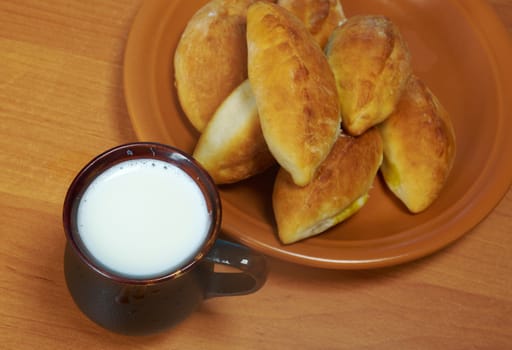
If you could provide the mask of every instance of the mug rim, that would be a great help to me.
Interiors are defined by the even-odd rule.
[[[78,256],[83,263],[103,277],[122,284],[143,285],[153,284],[168,280],[174,279],[195,267],[210,251],[221,230],[222,210],[219,192],[213,180],[207,171],[190,155],[176,147],[156,142],[130,142],[113,147],[101,153],[88,162],[76,175],[68,188],[63,205],[63,224],[67,243]],[[149,159],[147,158],[165,161],[179,167],[187,173],[198,186],[203,194],[212,219],[206,238],[193,258],[188,260],[177,268],[156,277],[140,278],[117,274],[104,266],[87,254],[77,240],[78,230],[76,226],[76,211],[82,195],[95,178],[106,170],[121,162],[134,159]],[[198,176],[192,176],[184,166],[180,165],[183,160]]]

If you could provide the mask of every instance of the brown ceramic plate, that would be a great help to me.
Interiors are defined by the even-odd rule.
[[[220,188],[224,212],[223,229],[228,236],[268,255],[305,265],[338,269],[358,269],[388,266],[412,260],[439,250],[469,231],[491,211],[509,189],[512,177],[512,117],[512,48],[508,34],[491,8],[483,2],[461,0],[399,1],[375,0],[370,1],[344,0],[343,4],[346,14],[385,14],[399,26],[411,49],[414,70],[431,88],[451,114],[456,132],[458,152],[453,171],[441,196],[429,209],[419,215],[411,215],[387,192],[380,179],[376,180],[368,204],[352,218],[321,235],[292,245],[282,245],[276,237],[271,204],[271,194],[274,172],[270,172],[245,182]],[[180,109],[173,83],[173,54],[180,36],[188,20],[205,1],[184,1],[153,0],[144,2],[134,22],[125,53],[124,82],[126,100],[133,125],[139,140],[168,143],[191,153],[198,136]]]

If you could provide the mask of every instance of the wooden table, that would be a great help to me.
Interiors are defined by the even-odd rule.
[[[178,327],[158,335],[136,338],[112,334],[93,324],[75,306],[65,286],[62,262],[65,241],[61,221],[62,201],[68,185],[80,167],[101,151],[118,144],[137,140],[129,121],[122,90],[122,72],[123,52],[132,21],[141,2],[137,0],[39,1],[33,0],[13,1],[3,0],[0,4],[0,347],[4,349],[111,349],[120,347],[144,349],[303,349],[374,348],[413,349],[422,348],[463,349],[474,348],[499,349],[512,348],[512,189],[485,220],[455,244],[432,256],[397,267],[366,271],[332,271],[309,268],[269,259],[270,273],[266,286],[255,295],[213,300],[205,303],[198,311]],[[512,0],[491,0],[508,30],[512,32]]]

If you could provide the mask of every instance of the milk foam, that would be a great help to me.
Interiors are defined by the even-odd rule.
[[[114,166],[98,176],[86,190],[79,204],[77,214],[77,224],[80,237],[87,250],[102,265],[112,272],[128,277],[137,278],[148,278],[160,276],[178,268],[195,256],[206,238],[211,222],[205,200],[196,183],[182,170],[164,161],[148,159],[126,161]]]

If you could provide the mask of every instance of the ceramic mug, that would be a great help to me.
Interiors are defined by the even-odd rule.
[[[250,294],[261,288],[266,280],[267,271],[265,257],[244,246],[219,239],[222,214],[220,198],[212,179],[196,161],[182,151],[166,145],[155,143],[132,143],[119,146],[105,152],[94,159],[79,172],[68,189],[63,208],[63,223],[67,241],[64,259],[65,279],[72,298],[84,314],[98,324],[114,332],[132,335],[139,335],[159,332],[175,325],[186,318],[205,300],[214,297]],[[150,242],[143,232],[141,242],[127,248],[121,233],[119,242],[106,239],[115,229],[116,208],[110,208],[103,202],[110,201],[110,197],[104,197],[101,187],[96,188],[99,201],[96,205],[105,206],[90,217],[80,212],[86,212],[85,195],[103,175],[134,162],[142,164],[149,161],[152,166],[164,164],[165,169],[169,168],[177,169],[196,185],[204,202],[208,218],[203,239],[199,238],[188,257],[183,258],[162,272],[140,272],[132,276],[130,268],[142,268],[145,264],[142,259],[150,260],[159,253],[139,254]],[[90,225],[88,221],[95,221],[103,212],[113,210],[107,217],[115,223],[108,222],[99,235],[98,221]],[[109,255],[126,261],[127,271],[110,264],[101,254]],[[171,221],[164,234],[178,236],[189,228],[184,226],[174,227]],[[165,244],[159,243],[150,249],[163,250],[162,259],[174,260],[172,255],[181,254],[184,249],[166,255]],[[218,272],[213,269],[216,264],[229,265],[240,272]],[[122,248],[135,250],[130,254],[116,252]],[[89,230],[91,236],[100,240],[92,244],[88,240]],[[133,216],[151,206],[144,204]],[[139,180],[146,175],[134,171]],[[184,198],[179,197],[180,210]],[[171,248],[179,241],[169,243]],[[140,254],[141,263],[136,262]],[[152,168],[146,164],[141,167]],[[180,225],[187,225],[187,220]]]

